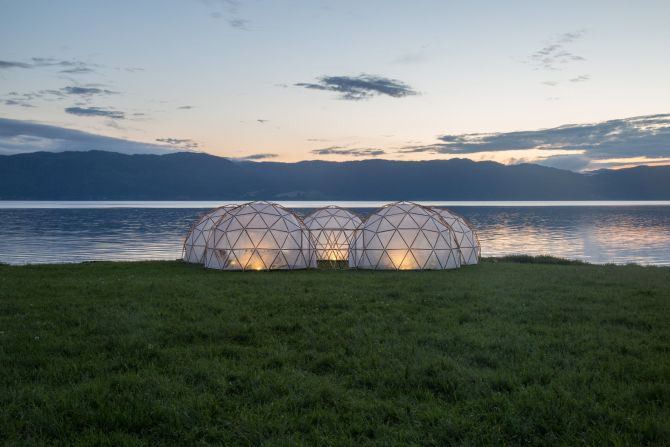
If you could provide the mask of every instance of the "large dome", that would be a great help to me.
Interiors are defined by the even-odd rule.
[[[445,208],[432,207],[432,209],[440,215],[451,227],[454,232],[461,256],[461,265],[468,265],[477,264],[481,256],[481,250],[479,241],[476,232],[470,223],[466,221],[463,217]]]
[[[238,205],[228,204],[210,211],[199,218],[192,226],[184,242],[182,252],[182,258],[185,262],[194,263],[204,263],[206,248],[206,244],[210,234],[211,229],[221,217],[231,209]]]
[[[400,270],[411,269],[443,269],[458,268],[460,264],[460,255],[453,231],[437,213],[423,206],[410,202],[399,202],[387,205],[367,218],[358,230],[350,249],[349,267],[365,269],[396,269]]]
[[[315,268],[316,264],[315,252],[307,230],[304,225],[294,213],[276,204],[265,202],[251,202],[231,209],[217,222],[207,243],[205,266],[209,268],[231,270],[259,270]]]
[[[304,223],[309,231],[316,248],[317,259],[321,260],[338,261],[345,261],[349,259],[349,247],[354,235],[355,231],[361,223],[361,219],[356,215],[345,209],[335,206],[330,206],[316,210],[305,218]]]

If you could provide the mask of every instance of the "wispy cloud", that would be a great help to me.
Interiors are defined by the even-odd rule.
[[[248,20],[239,18],[228,19],[228,23],[231,27],[242,30],[248,30],[247,25],[249,22]]]
[[[64,109],[66,113],[79,116],[90,117],[103,117],[115,119],[125,119],[125,112],[110,109],[97,107],[80,107],[76,106],[74,107],[69,107]]]
[[[98,69],[102,69],[121,70],[129,72],[135,72],[144,70],[140,67],[116,67],[97,64],[87,62],[76,59],[65,59],[49,57],[34,57],[21,61],[16,61],[0,60],[0,70],[17,69],[56,68],[59,73],[76,75],[93,73]]]
[[[119,93],[114,91],[113,91],[96,87],[69,86],[67,86],[60,90],[65,94],[72,95],[90,96],[97,95],[114,95]]]
[[[209,16],[214,19],[222,19],[226,21],[231,28],[242,30],[247,30],[249,22],[250,21],[240,16],[240,10],[242,5],[240,1],[236,0],[202,0],[203,3],[209,7],[216,9],[210,13]]]
[[[237,160],[250,161],[255,161],[271,159],[278,157],[278,154],[272,153],[257,153],[259,154],[254,154],[246,156],[236,158]]]
[[[578,82],[582,82],[587,81],[591,79],[590,75],[584,74],[586,75],[580,75],[573,78],[569,79],[569,81],[574,83]]]
[[[42,67],[55,67],[60,68],[62,73],[76,74],[92,72],[96,65],[87,63],[74,59],[69,60],[52,58],[38,57],[34,57],[26,61],[12,61],[0,60],[0,69],[13,69],[17,68],[26,69],[30,69]]]
[[[27,108],[31,108],[35,107],[35,106],[28,102],[19,100],[11,99],[7,99],[0,101],[4,104],[8,106],[17,106]]]
[[[199,145],[198,143],[190,139],[183,139],[173,138],[167,137],[169,138],[157,138],[155,141],[173,146],[177,148],[185,149],[190,150],[197,149]]]
[[[310,151],[312,154],[324,156],[333,155],[342,156],[365,157],[374,157],[383,155],[387,152],[381,149],[371,149],[349,148],[338,146],[323,148]]]
[[[585,58],[576,54],[568,49],[568,45],[582,38],[585,34],[585,30],[580,30],[562,34],[548,42],[544,47],[530,55],[529,62],[539,69],[552,71],[556,71],[568,63],[575,62],[585,61]]]
[[[381,95],[399,98],[419,94],[407,84],[401,81],[380,76],[366,74],[362,74],[357,76],[324,76],[318,79],[317,83],[297,83],[293,85],[310,89],[330,91],[338,93],[341,99],[350,100],[361,100],[370,98]]]
[[[67,68],[60,71],[60,73],[67,74],[86,74],[93,73],[94,71],[91,67],[80,66],[78,67]]]
[[[616,157],[670,157],[670,113],[618,119],[588,124],[570,124],[547,129],[498,133],[483,133],[444,135],[438,137],[439,143],[420,146],[409,146],[400,150],[401,153],[467,154],[531,149],[548,151],[563,150],[580,151],[582,156],[592,160],[604,159]],[[569,160],[566,156],[561,160]]]
[[[90,84],[82,86],[68,86],[58,89],[44,89],[31,92],[22,92],[12,91],[6,94],[1,101],[7,105],[16,105],[24,107],[35,107],[35,102],[40,100],[51,101],[63,100],[69,97],[74,97],[82,99],[86,101],[90,100],[93,96],[100,95],[116,95],[118,92],[102,88],[95,84]]]
[[[39,151],[45,151],[52,152],[101,150],[132,154],[150,153],[158,154],[170,153],[175,151],[162,145],[150,144],[103,136],[66,128],[27,121],[0,118],[0,154],[8,155]]]
[[[34,67],[31,64],[23,62],[13,61],[0,60],[0,69],[4,69],[23,68],[25,69]]]

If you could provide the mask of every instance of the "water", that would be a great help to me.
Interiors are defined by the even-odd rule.
[[[597,263],[635,263],[670,266],[670,202],[426,202],[426,204],[445,205],[468,218],[478,230],[484,256],[498,256],[510,254],[545,254]],[[12,264],[74,262],[97,260],[119,260],[176,259],[181,256],[181,243],[192,222],[207,210],[221,204],[217,202],[0,202],[0,262]],[[333,204],[353,208],[361,214],[367,214],[384,202],[282,202],[300,213],[308,213],[310,208]]]

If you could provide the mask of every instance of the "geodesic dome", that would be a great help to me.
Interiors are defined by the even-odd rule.
[[[454,232],[461,256],[461,265],[470,265],[477,264],[481,256],[481,249],[477,234],[471,224],[461,216],[445,208],[433,207],[432,210],[438,213],[451,227]]]
[[[182,257],[183,261],[191,263],[204,263],[206,248],[206,244],[210,234],[211,229],[215,224],[224,214],[237,205],[231,204],[227,204],[209,211],[198,219],[191,227],[184,241],[182,252]]]
[[[307,230],[302,221],[292,212],[276,204],[265,202],[251,202],[231,209],[215,224],[207,244],[205,266],[209,268],[231,270],[259,270],[316,268],[315,251]]]
[[[441,269],[458,268],[460,264],[460,255],[453,231],[439,215],[426,207],[410,202],[400,202],[387,205],[367,218],[358,229],[350,249],[349,267],[365,269],[394,269],[398,270],[411,269]]]
[[[358,216],[347,210],[336,206],[330,206],[316,210],[304,219],[304,223],[309,231],[316,250],[316,255],[318,260],[340,261],[345,261],[349,259],[349,247],[354,235],[355,231],[361,223],[361,219]]]

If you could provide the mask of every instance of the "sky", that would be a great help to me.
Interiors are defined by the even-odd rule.
[[[187,150],[252,161],[349,160],[376,158],[403,160],[466,158],[507,163],[533,162],[577,171],[670,163],[670,1],[436,1],[146,0],[138,1],[0,0],[0,155],[40,150],[54,151],[100,149],[131,153],[160,153],[171,150]]]

